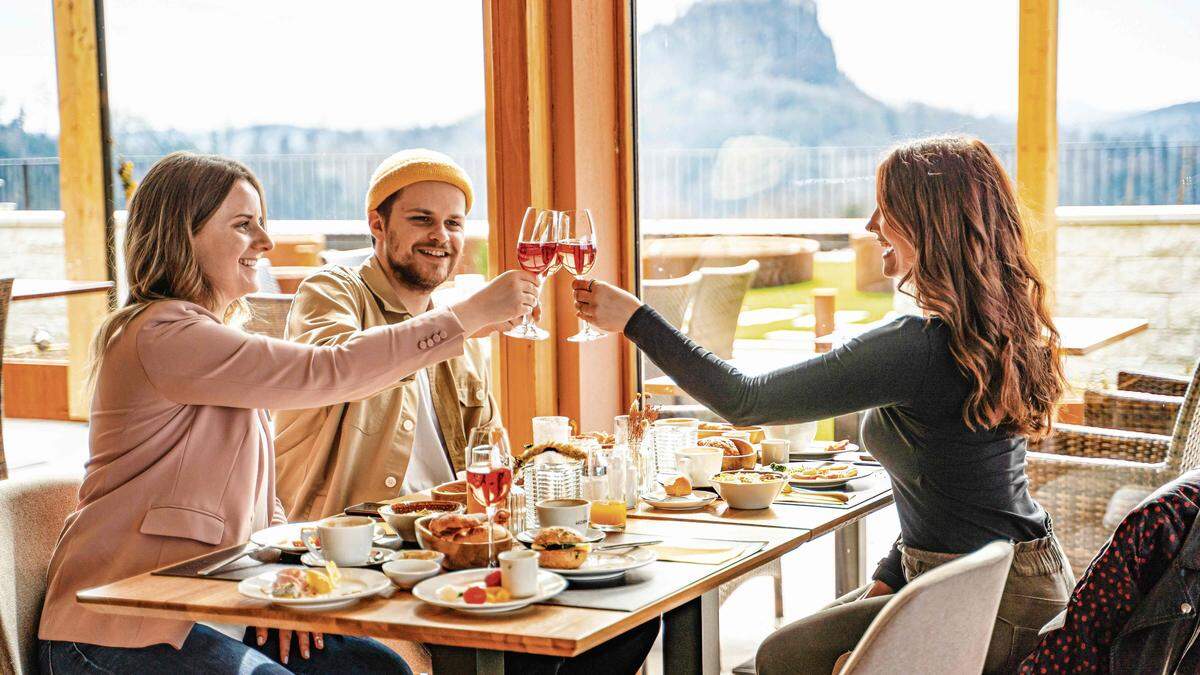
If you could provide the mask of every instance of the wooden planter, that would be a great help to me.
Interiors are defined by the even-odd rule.
[[[3,412],[6,417],[63,420],[69,420],[67,361],[63,359],[53,359],[6,357],[3,366]]]

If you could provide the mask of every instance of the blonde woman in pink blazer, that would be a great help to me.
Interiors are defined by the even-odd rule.
[[[151,168],[131,201],[125,253],[130,290],[126,305],[108,318],[96,336],[89,458],[77,508],[67,519],[49,568],[48,588],[39,629],[41,668],[48,673],[137,672],[409,672],[403,660],[378,642],[363,638],[315,635],[311,652],[307,635],[282,634],[271,640],[264,629],[248,629],[239,637],[188,621],[102,615],[76,602],[75,593],[248,540],[251,532],[285,521],[276,493],[272,436],[264,409],[312,408],[370,396],[415,371],[463,353],[464,339],[508,325],[536,305],[536,279],[527,273],[507,272],[466,300],[395,325],[372,329],[340,346],[317,347],[252,335],[230,326],[244,313],[243,295],[257,290],[255,263],[273,244],[266,232],[261,184],[244,165],[221,157],[174,152]],[[302,658],[288,658],[293,644]],[[437,257],[420,264],[442,265]]]

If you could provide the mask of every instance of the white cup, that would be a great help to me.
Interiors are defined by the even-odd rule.
[[[786,464],[790,459],[790,441],[786,439],[764,439],[761,444],[761,464],[768,465],[774,463]]]
[[[325,519],[317,523],[315,527],[304,527],[301,531],[301,538],[307,548],[316,556],[343,566],[353,566],[366,564],[369,560],[375,531],[375,524],[373,519],[363,516],[339,516]],[[312,535],[318,535],[320,539],[320,547],[311,541]]]
[[[685,475],[694,487],[711,487],[711,477],[721,472],[723,453],[721,449],[702,446],[693,446],[680,449],[675,452],[676,463],[679,471]]]
[[[538,590],[538,565],[539,553],[532,550],[523,549],[500,552],[498,556],[501,574],[501,586],[508,591],[515,598],[529,597],[535,595]]]
[[[533,443],[537,444],[551,442],[568,442],[571,435],[571,429],[568,417],[560,416],[541,416],[532,418]]]
[[[557,499],[543,500],[537,503],[536,508],[540,527],[562,526],[574,529],[581,533],[585,532],[588,528],[588,524],[590,504],[586,499]]]

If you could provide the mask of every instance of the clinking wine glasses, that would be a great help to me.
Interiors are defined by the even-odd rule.
[[[578,279],[588,274],[594,265],[598,251],[597,233],[592,215],[588,209],[576,209],[562,212],[560,226],[561,236],[558,242],[558,254],[563,267]],[[608,335],[585,321],[582,331],[566,339],[573,342],[584,342],[602,338]]]
[[[537,274],[541,280],[554,273],[561,266],[558,254],[559,238],[559,212],[530,206],[526,209],[519,234],[517,246],[517,258],[522,269]],[[534,340],[543,340],[549,338],[549,333],[532,322],[527,313],[519,326],[504,333],[511,337]]]

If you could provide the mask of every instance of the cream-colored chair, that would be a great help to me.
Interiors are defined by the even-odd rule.
[[[671,325],[680,330],[684,330],[684,322],[693,299],[695,290],[701,279],[700,272],[694,271],[682,277],[666,279],[647,279],[642,281],[642,299]],[[651,379],[664,374],[649,358],[643,358],[643,379]]]
[[[244,327],[245,331],[282,339],[284,338],[288,315],[293,298],[293,294],[267,293],[256,293],[245,296],[250,309],[251,317]]]
[[[701,278],[697,285],[685,324],[685,332],[693,340],[723,359],[731,358],[733,344],[742,305],[759,267],[758,260],[753,260],[735,267],[704,267],[699,270]]]
[[[983,667],[1014,552],[1011,543],[998,541],[923,574],[901,589],[872,622],[840,671],[841,675],[857,675],[895,673],[935,673],[947,675],[978,675]]]
[[[19,675],[38,673],[37,632],[45,589],[48,563],[67,516],[77,505],[80,482],[79,476],[41,476],[0,481],[0,673]]]

